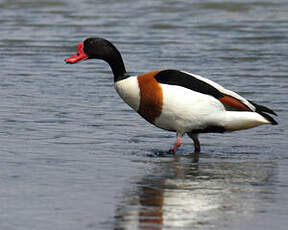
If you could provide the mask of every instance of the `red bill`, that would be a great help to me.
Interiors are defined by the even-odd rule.
[[[85,53],[83,48],[84,48],[83,42],[80,42],[77,47],[77,54],[74,55],[70,57],[65,59],[66,63],[72,64],[80,62],[89,58],[86,53]]]

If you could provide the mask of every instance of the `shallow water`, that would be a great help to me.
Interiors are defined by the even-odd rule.
[[[288,205],[287,108],[288,78],[287,74],[288,32],[288,2],[284,0],[270,1],[266,0],[188,1],[165,0],[152,1],[112,0],[84,1],[65,0],[55,1],[7,1],[0,1],[0,97],[0,147],[1,158],[0,195],[0,228],[8,230],[45,229],[202,229],[286,229]],[[160,130],[148,124],[122,102],[113,88],[112,76],[107,64],[94,60],[75,65],[66,65],[63,60],[74,53],[78,42],[89,36],[101,36],[113,41],[120,50],[130,73],[137,74],[161,68],[176,68],[205,76],[248,98],[273,108],[278,114],[279,126],[264,126],[245,131],[223,135],[207,134],[200,136],[203,151],[198,164],[193,163],[193,158],[188,154],[194,150],[191,140],[187,136],[177,156],[153,157],[153,153],[162,150],[167,150],[174,141],[174,134]]]

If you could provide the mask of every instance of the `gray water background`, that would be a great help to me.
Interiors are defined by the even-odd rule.
[[[288,79],[287,73],[288,35],[288,2],[284,0],[206,0],[185,1],[167,0],[146,1],[78,0],[43,1],[29,0],[0,0],[0,215],[0,229],[10,230],[139,229],[251,229],[255,230],[288,229],[288,158],[287,107]],[[193,143],[187,136],[177,156],[151,157],[155,151],[167,150],[175,140],[174,134],[156,128],[149,124],[122,102],[114,90],[112,76],[108,64],[93,59],[76,65],[66,65],[63,59],[75,53],[77,43],[89,36],[101,36],[113,41],[122,53],[128,71],[132,74],[139,74],[157,69],[170,68],[180,69],[204,76],[250,99],[273,108],[278,114],[279,126],[263,126],[250,130],[221,135],[217,134],[201,134],[202,150],[199,163],[195,164],[189,153],[193,152]]]

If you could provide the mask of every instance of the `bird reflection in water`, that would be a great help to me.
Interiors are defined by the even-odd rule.
[[[121,202],[116,210],[115,221],[115,229],[139,229],[160,230],[168,228],[179,228],[183,229],[200,228],[198,229],[216,226],[221,226],[230,219],[237,218],[242,215],[247,217],[254,212],[261,211],[257,204],[263,200],[272,199],[273,201],[274,188],[271,184],[275,177],[275,163],[271,161],[250,160],[213,158],[208,158],[200,163],[195,162],[195,157],[187,156],[176,156],[170,160],[157,161],[152,173],[143,177],[134,184],[130,190],[126,191]]]

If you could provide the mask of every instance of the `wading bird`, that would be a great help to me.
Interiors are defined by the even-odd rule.
[[[166,69],[153,71],[137,76],[130,76],[126,71],[123,60],[119,51],[111,42],[102,38],[93,37],[79,43],[77,47],[77,54],[66,59],[66,63],[72,64],[89,59],[101,59],[107,62],[110,66],[114,76],[114,83],[116,91],[123,100],[146,120],[156,126],[165,130],[176,132],[177,139],[174,145],[168,152],[174,154],[181,145],[183,136],[186,132],[194,142],[195,152],[200,152],[200,143],[198,138],[198,134],[203,133],[221,133],[246,129],[255,127],[264,124],[269,124],[276,125],[277,123],[269,114],[277,115],[274,111],[264,106],[260,105],[248,100],[236,93],[223,87],[216,83],[201,76],[182,71],[171,69]]]

